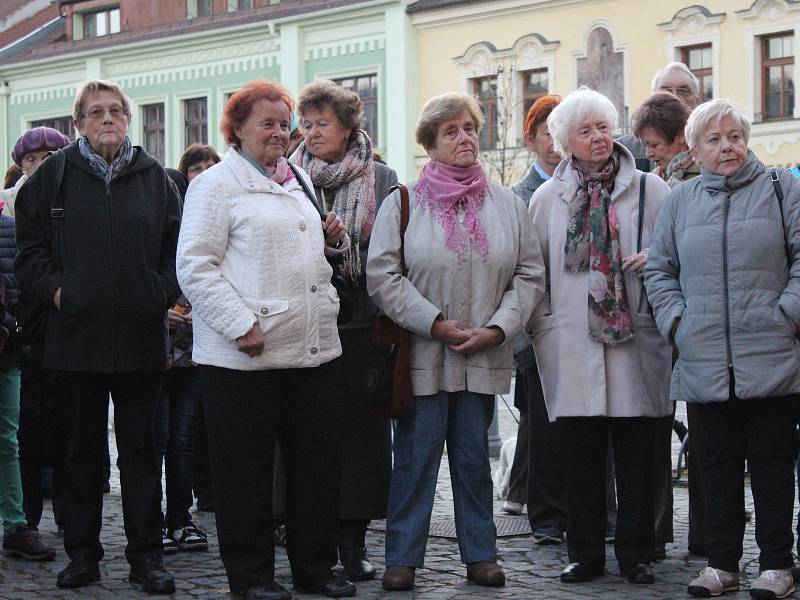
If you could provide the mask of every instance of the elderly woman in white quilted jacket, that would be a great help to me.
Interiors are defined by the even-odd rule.
[[[281,435],[287,482],[287,545],[294,586],[300,592],[340,597],[356,595],[355,585],[332,574],[331,569],[337,562],[339,442],[335,403],[325,384],[331,377],[329,363],[342,353],[336,325],[339,302],[325,255],[340,253],[350,246],[342,221],[329,212],[324,221],[297,178],[312,186],[306,172],[291,167],[283,157],[289,141],[292,100],[285,87],[261,80],[247,84],[227,101],[220,127],[231,148],[221,161],[194,179],[188,190],[178,248],[177,267],[181,288],[193,306],[194,361],[200,364],[203,409],[207,428],[220,550],[232,591],[251,600],[291,598],[289,592],[274,581],[274,546],[272,528],[272,480],[274,436]]]
[[[749,466],[756,516],[756,539],[760,549],[760,575],[750,586],[754,598],[784,598],[793,591],[792,568],[794,487],[793,462],[797,454],[795,432],[800,386],[800,346],[796,337],[800,316],[800,183],[783,169],[768,170],[747,147],[750,126],[745,114],[725,100],[714,100],[696,107],[687,121],[686,138],[691,152],[701,166],[701,175],[676,187],[667,198],[657,221],[646,270],[646,286],[660,332],[676,345],[680,356],[674,367],[670,397],[696,404],[701,426],[706,505],[708,567],[688,586],[689,593],[703,598],[738,589],[744,527],[744,460]]]

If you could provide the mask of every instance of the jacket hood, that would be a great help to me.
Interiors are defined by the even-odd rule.
[[[137,172],[151,167],[155,165],[162,166],[156,159],[140,146],[134,146],[134,152],[132,160],[120,174],[119,177],[123,177],[129,174]],[[78,146],[78,142],[74,141],[64,149],[67,160],[85,171],[94,173],[91,167],[80,153]]]
[[[637,171],[634,158],[630,151],[618,142],[614,140],[614,148],[620,153],[620,165],[610,200],[615,201],[631,184]],[[577,172],[569,158],[564,158],[553,173],[553,180],[555,188],[562,200],[569,202],[572,198],[579,185],[579,180]]]
[[[765,172],[765,166],[756,156],[751,150],[748,150],[745,162],[737,172],[729,176],[725,176],[711,172],[701,167],[700,176],[703,188],[710,191],[726,192],[730,192],[746,186],[750,184],[760,175]]]

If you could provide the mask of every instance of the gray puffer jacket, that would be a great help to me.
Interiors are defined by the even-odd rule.
[[[783,169],[776,169],[784,196],[783,204],[784,222],[769,172],[751,151],[738,173],[726,177],[702,170],[701,175],[672,189],[658,217],[647,261],[645,284],[660,333],[669,340],[673,325],[679,319],[674,341],[680,355],[674,367],[671,388],[671,399],[702,403],[722,402],[729,399],[729,368],[733,369],[736,397],[748,399],[800,393],[800,344],[795,335],[800,319],[800,182]],[[783,227],[790,241],[791,264],[788,273]]]

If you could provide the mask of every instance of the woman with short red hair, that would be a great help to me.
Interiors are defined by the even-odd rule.
[[[322,218],[303,188],[314,186],[304,170],[289,165],[284,157],[289,141],[293,101],[285,87],[265,81],[250,82],[227,101],[220,128],[231,147],[221,161],[194,178],[188,188],[176,260],[180,285],[192,306],[194,336],[193,361],[199,364],[203,410],[207,427],[220,554],[233,592],[251,600],[289,600],[289,592],[274,581],[274,546],[272,526],[272,481],[274,437],[279,434],[284,457],[287,493],[287,549],[296,591],[338,597],[356,595],[355,585],[331,574],[337,558],[340,447],[335,396],[327,386],[334,374],[330,363],[342,353],[336,325],[339,301],[326,255],[339,255],[350,247],[342,221],[330,212]]]

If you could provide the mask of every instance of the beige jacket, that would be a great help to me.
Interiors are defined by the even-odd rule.
[[[544,265],[522,201],[507,188],[491,183],[491,196],[486,199],[480,213],[480,219],[488,235],[490,251],[486,262],[469,246],[460,265],[454,253],[446,248],[443,228],[427,211],[416,207],[413,185],[409,186],[410,218],[405,237],[405,258],[409,272],[407,278],[400,275],[400,196],[398,190],[385,199],[377,216],[371,238],[367,267],[367,289],[379,308],[397,323],[413,333],[411,360],[413,389],[416,396],[431,395],[443,391],[453,392],[466,390],[487,394],[507,393],[510,388],[512,364],[512,340],[529,318],[544,289]],[[444,343],[431,338],[431,327],[439,313],[468,327],[498,326],[504,332],[506,342],[497,347],[469,356],[454,352]]]
[[[548,291],[528,327],[534,339],[534,347],[550,421],[572,416],[649,417],[667,416],[672,410],[669,394],[672,349],[660,336],[646,302],[642,280],[634,272],[626,272],[625,285],[635,336],[633,340],[614,346],[603,345],[588,337],[588,272],[570,273],[564,271],[564,253],[569,202],[578,188],[578,177],[569,160],[564,160],[557,168],[552,179],[543,184],[533,195],[529,211],[547,268]],[[622,153],[621,164],[612,195],[618,215],[623,258],[636,253],[640,180],[642,173],[636,169],[632,155],[617,143]],[[642,248],[648,248],[656,217],[670,188],[658,177],[649,173],[646,178]]]

